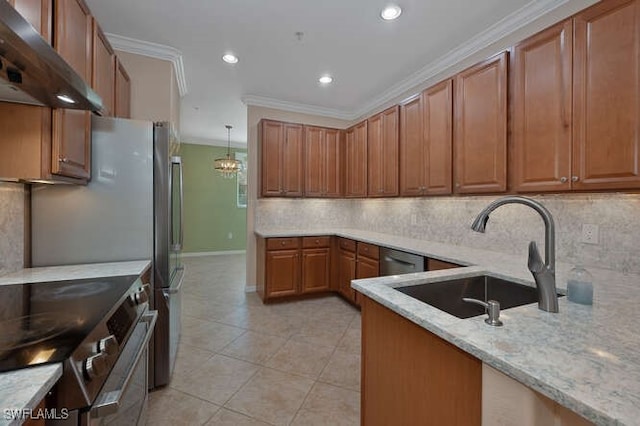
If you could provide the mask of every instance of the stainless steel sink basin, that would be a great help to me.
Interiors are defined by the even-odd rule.
[[[463,319],[485,314],[485,309],[481,306],[463,301],[462,298],[472,298],[484,301],[491,300],[498,300],[501,310],[538,302],[538,292],[536,288],[485,275],[471,277],[448,280],[435,283],[424,284],[395,288],[399,291],[457,317]]]

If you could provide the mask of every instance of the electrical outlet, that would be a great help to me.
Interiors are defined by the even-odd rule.
[[[229,240],[233,239],[233,235],[232,232],[229,232],[227,236],[227,237]]]
[[[592,224],[583,224],[582,229],[582,242],[589,244],[598,244],[599,240],[599,229],[598,225]]]
[[[412,226],[415,225],[417,225],[417,214],[413,213],[415,214],[411,214],[410,222]]]

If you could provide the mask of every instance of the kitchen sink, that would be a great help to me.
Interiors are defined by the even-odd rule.
[[[485,308],[475,304],[463,301],[462,298],[472,298],[484,301],[495,300],[499,302],[501,310],[538,302],[538,292],[536,288],[485,275],[454,279],[439,282],[395,288],[399,291],[457,317],[463,319],[485,314]]]

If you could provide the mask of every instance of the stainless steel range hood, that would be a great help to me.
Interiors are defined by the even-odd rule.
[[[0,0],[0,100],[14,102],[42,105],[59,108],[76,109],[98,111],[102,110],[102,100],[91,88],[14,8],[5,0]]]

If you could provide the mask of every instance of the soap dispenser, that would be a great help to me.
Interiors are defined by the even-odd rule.
[[[576,265],[569,273],[567,284],[567,299],[571,302],[587,305],[593,305],[593,276],[585,269],[580,265]]]

